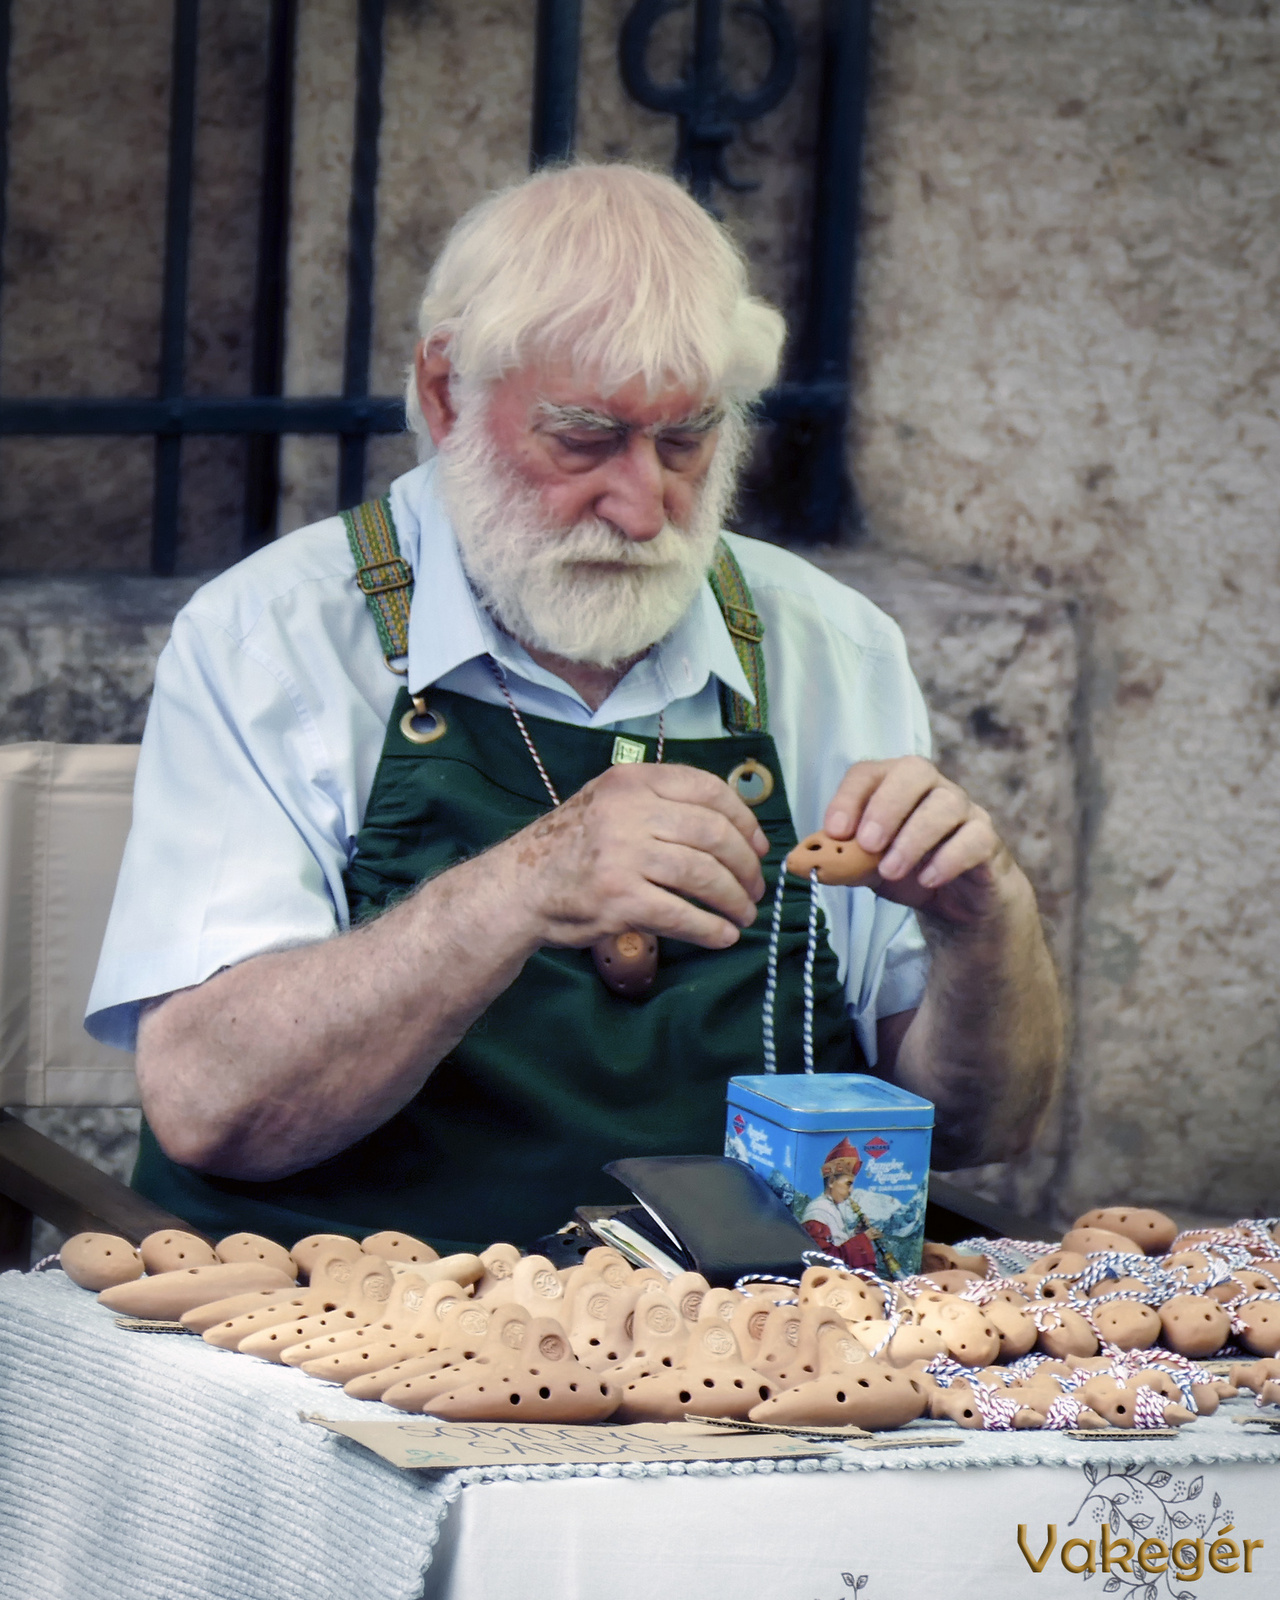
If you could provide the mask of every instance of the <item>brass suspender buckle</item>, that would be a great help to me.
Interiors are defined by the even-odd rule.
[[[413,584],[413,575],[408,563],[398,556],[360,565],[356,571],[357,585],[365,596],[372,596],[409,587]],[[386,578],[374,576],[385,573],[392,574]]]
[[[722,608],[725,623],[730,632],[737,637],[754,644],[760,643],[764,636],[764,625],[756,612],[748,608],[725,602]]]

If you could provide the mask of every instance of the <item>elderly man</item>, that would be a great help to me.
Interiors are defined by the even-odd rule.
[[[770,918],[756,913],[795,838],[819,826],[883,855],[875,888],[822,890],[825,936],[815,970],[814,1045],[819,1070],[874,1069],[937,1102],[941,1165],[997,1159],[1025,1140],[1053,1085],[1062,1043],[1057,990],[1030,887],[980,809],[929,763],[926,716],[895,625],[860,597],[784,551],[720,532],[746,437],[746,409],[775,376],[784,329],[777,313],[749,295],[742,259],[725,233],[670,180],[614,165],[548,171],[480,205],[455,227],[426,285],[408,409],[427,458],[379,503],[291,534],[203,588],[179,616],[161,661],[139,766],[134,823],[87,1020],[96,1037],[135,1048],[146,1124],[135,1184],[206,1230],[255,1229],[288,1241],[314,1229],[404,1228],[447,1248],[532,1238],[562,1222],[574,1205],[620,1194],[598,1169],[610,1157],[719,1149],[726,1077],[761,1069],[761,1014]],[[799,1068],[807,896],[789,897],[778,943],[775,1019],[781,1070]],[[631,932],[658,949],[649,987],[618,992],[608,940]]]

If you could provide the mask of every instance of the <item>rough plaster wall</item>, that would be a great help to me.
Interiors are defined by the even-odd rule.
[[[148,0],[98,0],[68,8],[20,0],[13,7],[8,213],[5,242],[0,387],[7,397],[146,396],[156,389],[167,155],[171,10]],[[202,9],[187,361],[189,393],[248,393],[265,50],[265,9],[259,0],[224,0]],[[151,438],[0,439],[0,571],[147,570],[154,448]],[[244,441],[195,437],[185,442],[180,565],[186,571],[227,565],[240,554]]]
[[[1087,666],[1081,710],[1087,826],[1073,1075],[1058,1185],[1063,1212],[1122,1197],[1227,1215],[1280,1209],[1280,1027],[1276,915],[1280,892],[1280,564],[1275,533],[1280,252],[1280,11],[1240,0],[1106,0],[1027,6],[1016,0],[885,1],[879,8],[861,288],[862,372],[853,459],[874,536],[888,548],[1042,587],[1076,602],[1085,629]]]

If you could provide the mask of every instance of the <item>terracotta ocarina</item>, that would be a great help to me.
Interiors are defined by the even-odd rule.
[[[519,1362],[503,1369],[476,1361],[464,1375],[470,1382],[432,1397],[428,1403],[430,1415],[450,1420],[585,1423],[602,1421],[615,1410],[619,1393],[607,1379],[584,1368],[574,1357],[564,1332],[552,1318],[541,1318],[530,1322]]]
[[[1122,1291],[1133,1292],[1144,1296],[1149,1294],[1149,1288],[1142,1280],[1127,1276],[1125,1277],[1112,1277],[1101,1280],[1086,1292],[1089,1298],[1098,1298]]]
[[[1027,1275],[1037,1279],[1052,1274],[1068,1277],[1074,1276],[1085,1270],[1088,1264],[1086,1255],[1082,1251],[1059,1248],[1034,1262],[1027,1268]]]
[[[354,1353],[400,1340],[400,1353],[388,1355],[380,1364],[386,1366],[408,1353],[403,1347],[408,1340],[427,1293],[440,1292],[449,1297],[449,1303],[456,1303],[462,1294],[461,1288],[438,1285],[427,1286],[419,1275],[406,1274],[396,1278],[382,1315],[359,1329],[339,1329],[285,1349],[281,1358],[283,1364],[302,1367],[313,1375],[341,1382],[363,1370],[371,1370],[367,1354],[346,1372],[347,1359]],[[325,1368],[326,1361],[335,1364]]]
[[[1186,1281],[1192,1285],[1203,1283],[1213,1274],[1213,1267],[1208,1256],[1198,1250],[1185,1249],[1166,1256],[1161,1263],[1165,1269],[1182,1269]]]
[[[689,1412],[699,1415],[744,1419],[752,1407],[771,1395],[771,1384],[743,1362],[730,1327],[716,1317],[695,1324],[682,1365],[673,1369],[660,1368],[648,1377],[636,1379],[624,1385],[615,1418],[618,1422],[679,1421]]]
[[[137,1249],[124,1238],[109,1234],[86,1232],[72,1236],[62,1245],[59,1258],[62,1269],[77,1285],[92,1291],[101,1291],[140,1278],[145,1270],[143,1261]]]
[[[1247,1388],[1256,1394],[1260,1393],[1263,1385],[1270,1381],[1280,1381],[1280,1359],[1270,1358],[1255,1361],[1251,1363],[1238,1363],[1233,1365],[1229,1374],[1229,1380],[1231,1384],[1241,1388]]]
[[[605,935],[592,945],[593,962],[601,979],[611,991],[627,998],[639,998],[651,987],[658,969],[658,941],[652,934],[628,931],[617,935]]]
[[[433,1247],[409,1235],[390,1231],[382,1231],[362,1239],[361,1246],[364,1253],[392,1262],[405,1262],[416,1265],[432,1263],[440,1259],[439,1254]]]
[[[1054,1307],[1055,1322],[1041,1330],[1037,1342],[1038,1348],[1046,1354],[1059,1359],[1074,1355],[1083,1357],[1094,1356],[1098,1350],[1098,1338],[1082,1316],[1068,1307]]]
[[[539,1255],[531,1255],[523,1258],[515,1265],[510,1282],[515,1300],[534,1316],[559,1316],[564,1304],[564,1290],[558,1272],[547,1257]]]
[[[668,1284],[666,1292],[678,1308],[685,1321],[691,1324],[698,1319],[702,1300],[709,1291],[710,1285],[700,1273],[690,1271],[677,1274]]]
[[[292,1246],[290,1253],[297,1266],[300,1275],[309,1279],[314,1265],[321,1256],[331,1259],[341,1257],[353,1262],[363,1254],[359,1242],[344,1235],[319,1233],[306,1236]]]
[[[945,1291],[958,1294],[971,1282],[980,1281],[980,1275],[964,1269],[956,1268],[949,1268],[932,1272],[927,1275],[932,1282]]]
[[[1263,1405],[1280,1405],[1280,1381],[1270,1380],[1264,1384],[1259,1392],[1259,1399]]]
[[[837,841],[824,832],[818,831],[808,836],[795,846],[786,859],[786,870],[805,879],[816,869],[820,884],[839,886],[866,886],[878,880],[877,867],[883,853],[869,854],[853,840]]]
[[[1240,1343],[1252,1353],[1265,1357],[1274,1357],[1280,1354],[1280,1302],[1258,1301],[1238,1307],[1237,1315],[1244,1327],[1238,1336]]]
[[[235,1297],[199,1307],[181,1319],[184,1325],[201,1334],[205,1341],[220,1348],[239,1350],[241,1341],[253,1334],[286,1323],[299,1324],[303,1319],[337,1309],[341,1296],[335,1298],[322,1288],[312,1289],[293,1286],[294,1293],[275,1291],[246,1310],[231,1309],[245,1297]]]
[[[362,1375],[345,1383],[344,1391],[355,1398],[378,1399],[396,1388],[398,1408],[420,1411],[426,1395],[436,1393],[439,1385],[424,1381],[460,1368],[484,1355],[487,1361],[510,1361],[522,1347],[527,1327],[533,1319],[523,1307],[512,1303],[494,1308],[467,1308],[471,1312],[481,1309],[488,1318],[488,1326],[478,1338],[461,1327],[463,1318],[470,1324],[473,1318],[459,1308],[444,1317],[434,1348],[391,1365],[379,1372]],[[443,1387],[451,1387],[456,1380],[450,1376]],[[410,1380],[424,1380],[409,1390]]]
[[[298,1268],[290,1252],[273,1240],[260,1235],[249,1233],[238,1233],[220,1240],[215,1247],[217,1259],[226,1262],[257,1261],[277,1267],[296,1280],[298,1274]]]
[[[745,1361],[750,1365],[755,1365],[762,1337],[770,1316],[776,1308],[765,1301],[752,1297],[738,1307],[730,1326]]]
[[[194,1308],[178,1320],[193,1333],[202,1334],[221,1323],[234,1319],[255,1309],[262,1309],[281,1300],[281,1291],[268,1289],[228,1297]],[[296,1287],[289,1299],[298,1305],[311,1291]]]
[[[849,1322],[880,1320],[885,1317],[885,1293],[879,1287],[853,1275],[829,1267],[809,1267],[802,1276],[797,1297],[801,1306],[822,1305],[836,1311]]]
[[[1074,1228],[1065,1235],[1062,1242],[1064,1250],[1090,1255],[1101,1252],[1140,1253],[1140,1249],[1133,1240],[1122,1234],[1099,1228]]]
[[[1155,1344],[1161,1333],[1161,1317],[1150,1307],[1139,1302],[1117,1301],[1102,1306],[1092,1313],[1099,1333],[1107,1343],[1125,1351],[1148,1348]]]
[[[381,1383],[380,1398],[399,1409],[421,1413],[424,1404],[437,1394],[447,1392],[471,1380],[465,1375],[474,1362],[494,1371],[510,1370],[521,1364],[530,1329],[537,1320],[562,1332],[559,1324],[551,1319],[533,1319],[525,1308],[513,1302],[490,1309],[488,1327],[479,1339],[458,1338],[457,1312],[449,1315],[439,1349],[420,1360],[402,1361],[379,1376],[392,1381]],[[373,1385],[363,1379],[348,1383],[346,1392],[366,1397]]]
[[[1162,1254],[1169,1249],[1178,1233],[1177,1224],[1170,1218],[1156,1210],[1125,1207],[1112,1207],[1092,1210],[1079,1217],[1073,1225],[1073,1229],[1100,1229],[1125,1236],[1147,1254]]]
[[[972,1389],[967,1384],[957,1382],[947,1389],[939,1389],[929,1397],[928,1405],[929,1415],[936,1420],[950,1420],[969,1430],[986,1430],[986,1420]],[[1037,1429],[1043,1426],[1044,1413],[1026,1403],[1023,1396],[1012,1390],[1010,1395],[1020,1406],[1013,1419],[1013,1426],[1016,1430]]]
[[[507,1243],[494,1243],[478,1255],[484,1269],[484,1275],[475,1283],[474,1291],[477,1298],[483,1297],[502,1283],[509,1282],[512,1272],[522,1256],[522,1252],[514,1245]]]
[[[842,1325],[838,1316],[832,1315],[829,1320],[822,1321],[816,1329],[817,1359],[817,1377],[846,1376],[854,1368],[860,1368],[865,1365],[875,1365],[867,1351],[848,1327]],[[881,1363],[898,1367],[900,1363]]]
[[[932,1277],[936,1271],[957,1268],[969,1270],[979,1277],[985,1277],[988,1268],[987,1257],[980,1255],[959,1254],[952,1246],[925,1240],[922,1247],[921,1273]]]
[[[948,1302],[929,1306],[919,1317],[920,1326],[941,1336],[951,1357],[965,1367],[981,1367],[992,1363],[1000,1351],[1000,1335],[982,1310],[969,1303],[953,1299]]]
[[[602,1369],[626,1360],[630,1356],[632,1341],[628,1325],[634,1313],[635,1294],[624,1288],[616,1288],[598,1279],[583,1288],[575,1298],[574,1313],[569,1333],[571,1346],[578,1360],[593,1369]]]
[[[1208,1357],[1221,1348],[1231,1338],[1231,1318],[1229,1313],[1215,1301],[1204,1295],[1178,1295],[1165,1302],[1158,1311],[1165,1343],[1178,1353],[1195,1359]],[[1280,1335],[1280,1318],[1276,1329]]]
[[[733,1290],[722,1288],[716,1288],[708,1291],[703,1298],[698,1311],[698,1323],[719,1321],[727,1325],[731,1324],[738,1307],[745,1301],[746,1297]]]
[[[867,1352],[897,1368],[914,1367],[917,1362],[927,1362],[947,1353],[946,1343],[940,1335],[918,1325],[902,1324],[893,1334],[886,1346],[881,1347],[890,1327],[889,1321],[850,1324],[850,1331]]]
[[[288,1289],[294,1286],[286,1274],[275,1268],[256,1263],[217,1263],[143,1278],[107,1289],[99,1295],[99,1301],[115,1312],[144,1319],[177,1320],[186,1312],[217,1299],[262,1288]]]
[[[1001,1359],[1008,1361],[1017,1359],[1031,1351],[1035,1344],[1038,1334],[1034,1321],[1027,1311],[1005,1301],[993,1300],[982,1309],[987,1323],[994,1327],[999,1338]]]
[[[145,1237],[138,1248],[147,1273],[153,1275],[215,1264],[219,1259],[212,1245],[197,1235],[177,1230],[160,1230]],[[290,1271],[290,1279],[295,1275]]]
[[[1137,1386],[1120,1385],[1114,1378],[1101,1375],[1085,1383],[1075,1394],[1111,1426],[1130,1429],[1143,1425],[1138,1420]],[[1158,1408],[1163,1424],[1178,1425],[1194,1420],[1194,1414],[1179,1403],[1166,1401],[1162,1403]]]
[[[1237,1268],[1226,1282],[1214,1285],[1203,1291],[1210,1297],[1224,1304],[1242,1295],[1251,1295],[1261,1293],[1275,1293],[1280,1291],[1280,1274],[1271,1274],[1259,1268]]]
[[[629,1282],[634,1274],[634,1269],[616,1249],[608,1246],[597,1246],[588,1251],[581,1264],[613,1287],[622,1287]]]
[[[248,1335],[237,1347],[240,1352],[279,1364],[288,1349],[330,1331],[363,1327],[381,1317],[393,1285],[393,1276],[387,1263],[375,1257],[362,1256],[343,1302],[336,1309],[273,1326]]]
[[[856,1355],[844,1358],[845,1348],[861,1349],[851,1337],[849,1325],[834,1311],[826,1307],[809,1307],[801,1309],[798,1325],[794,1325],[794,1346],[783,1346],[779,1361],[771,1365],[764,1359],[770,1344],[770,1329],[766,1327],[758,1359],[750,1363],[756,1371],[768,1378],[775,1393],[815,1379],[821,1367],[820,1338],[825,1334],[840,1341],[831,1347],[831,1355],[840,1354],[844,1365],[852,1365],[857,1359]],[[775,1313],[795,1312],[792,1307],[777,1307]],[[792,1329],[788,1328],[785,1336],[790,1337]]]
[[[897,1429],[922,1415],[928,1402],[925,1387],[910,1375],[880,1362],[869,1361],[845,1373],[831,1373],[776,1395],[752,1408],[749,1415],[751,1421],[789,1426],[835,1427],[849,1425],[871,1430]]]

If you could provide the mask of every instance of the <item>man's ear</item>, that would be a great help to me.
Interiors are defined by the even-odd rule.
[[[424,340],[419,343],[415,356],[415,373],[417,394],[427,428],[435,445],[439,448],[450,434],[456,422],[456,413],[450,390],[453,369],[445,349]]]

